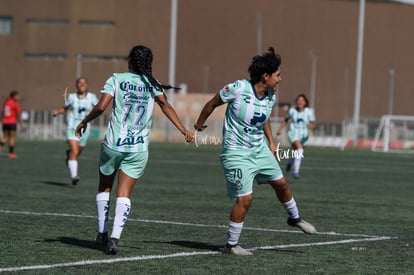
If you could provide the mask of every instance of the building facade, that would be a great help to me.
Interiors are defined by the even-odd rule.
[[[291,103],[298,93],[310,94],[312,63],[311,55],[317,56],[315,106],[318,121],[337,122],[352,116],[355,72],[358,14],[358,2],[335,0],[256,0],[212,0],[208,1],[178,0],[178,28],[177,41],[176,84],[186,83],[189,93],[214,93],[226,84],[240,78],[248,78],[247,68],[253,55],[265,51],[268,46],[274,46],[282,56],[282,82],[279,93],[279,101]],[[170,14],[170,0],[35,0],[0,0],[0,99],[4,100],[11,89],[19,90],[23,97],[22,108],[50,110],[64,103],[63,94],[66,87],[73,91],[76,76],[82,74],[88,78],[91,90],[97,93],[107,78],[114,72],[127,70],[126,57],[131,47],[137,44],[148,45],[154,52],[154,75],[162,82],[168,81]],[[414,99],[414,86],[411,75],[414,71],[414,60],[412,53],[414,38],[411,34],[414,23],[414,7],[405,5],[367,2],[361,108],[361,116],[378,117],[389,112],[389,102],[390,68],[395,72],[393,114],[414,115],[411,103]]]

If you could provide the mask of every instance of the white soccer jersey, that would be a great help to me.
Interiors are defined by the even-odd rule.
[[[296,108],[297,107],[291,107],[288,113],[287,119],[290,120],[290,131],[294,131],[293,132],[301,137],[305,137],[309,135],[309,130],[306,126],[315,120],[315,115],[313,109],[308,107],[304,108],[300,113]]]
[[[83,98],[79,98],[77,93],[73,93],[69,94],[64,107],[68,108],[67,115],[67,127],[72,129],[77,127],[77,126],[89,113],[98,102],[98,99],[95,94],[88,92]]]
[[[224,121],[223,132],[223,148],[231,150],[240,150],[256,148],[264,142],[264,133],[263,129],[264,125],[270,117],[272,109],[276,103],[276,94],[272,91],[268,91],[266,95],[260,99],[257,96],[253,84],[248,80],[239,80],[226,86],[219,92],[222,101],[228,104]]]
[[[148,150],[149,141],[155,97],[163,95],[163,91],[159,91],[152,86],[146,76],[128,72],[126,73],[117,73],[108,79],[101,92],[110,95],[114,98],[112,112],[104,142],[107,147],[119,152],[144,152]]]

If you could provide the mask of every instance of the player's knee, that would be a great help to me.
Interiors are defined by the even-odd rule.
[[[278,190],[282,190],[287,189],[289,188],[287,182],[285,178],[284,177],[280,179],[272,182],[271,184],[274,189]]]
[[[74,159],[78,159],[76,158],[78,157],[80,152],[79,151],[78,149],[71,149],[70,154],[70,158]]]
[[[241,197],[238,198],[236,203],[240,205],[242,207],[246,209],[247,209],[251,206],[253,198],[253,196],[252,195],[249,195]]]
[[[98,192],[111,192],[111,189],[112,185],[105,182],[100,182],[98,188]]]

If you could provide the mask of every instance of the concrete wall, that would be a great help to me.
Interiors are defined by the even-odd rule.
[[[187,83],[189,92],[213,93],[233,80],[248,77],[247,68],[253,55],[257,53],[257,14],[261,14],[263,30],[262,50],[271,45],[279,51],[283,58],[282,71],[283,81],[280,88],[280,101],[292,102],[297,93],[309,93],[311,69],[310,49],[319,51],[316,105],[317,120],[335,122],[352,115],[357,37],[358,1],[314,0],[211,0],[207,1],[179,0],[179,7],[177,62],[177,83]],[[143,44],[152,48],[155,56],[153,74],[163,82],[168,80],[168,58],[170,1],[166,0],[58,0],[0,0],[0,16],[13,16],[13,32],[9,35],[0,35],[0,99],[3,100],[11,89],[20,90],[24,98],[23,107],[27,109],[53,109],[63,103],[63,92],[67,86],[73,91],[76,74],[76,54],[119,57],[126,56],[132,45]],[[414,86],[411,75],[414,70],[414,59],[411,52],[414,47],[414,7],[395,4],[367,2],[361,116],[379,116],[387,112],[388,102],[388,70],[393,67],[396,72],[394,114],[413,115]],[[126,62],[84,62],[82,73],[89,78],[91,90],[98,92],[104,82],[112,72],[126,70]],[[63,54],[62,60],[43,60],[27,57],[28,54],[46,54]],[[30,19],[53,19],[66,20],[67,24],[47,24],[31,23]],[[81,25],[81,20],[94,20],[111,22],[115,25]]]

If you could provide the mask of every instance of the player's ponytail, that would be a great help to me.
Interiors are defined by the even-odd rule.
[[[154,88],[159,90],[168,89],[173,89],[177,90],[181,88],[174,87],[170,85],[165,85],[160,83],[153,77],[152,72],[152,66],[153,56],[152,51],[148,48],[144,46],[140,45],[141,46],[136,46],[132,48],[130,52],[128,57],[129,61],[130,70],[138,74],[141,74],[146,76]]]
[[[252,83],[255,84],[261,81],[264,74],[266,73],[271,75],[278,70],[281,64],[281,56],[277,53],[275,51],[273,47],[269,47],[267,52],[262,55],[257,55],[253,57],[251,64],[248,69]]]

